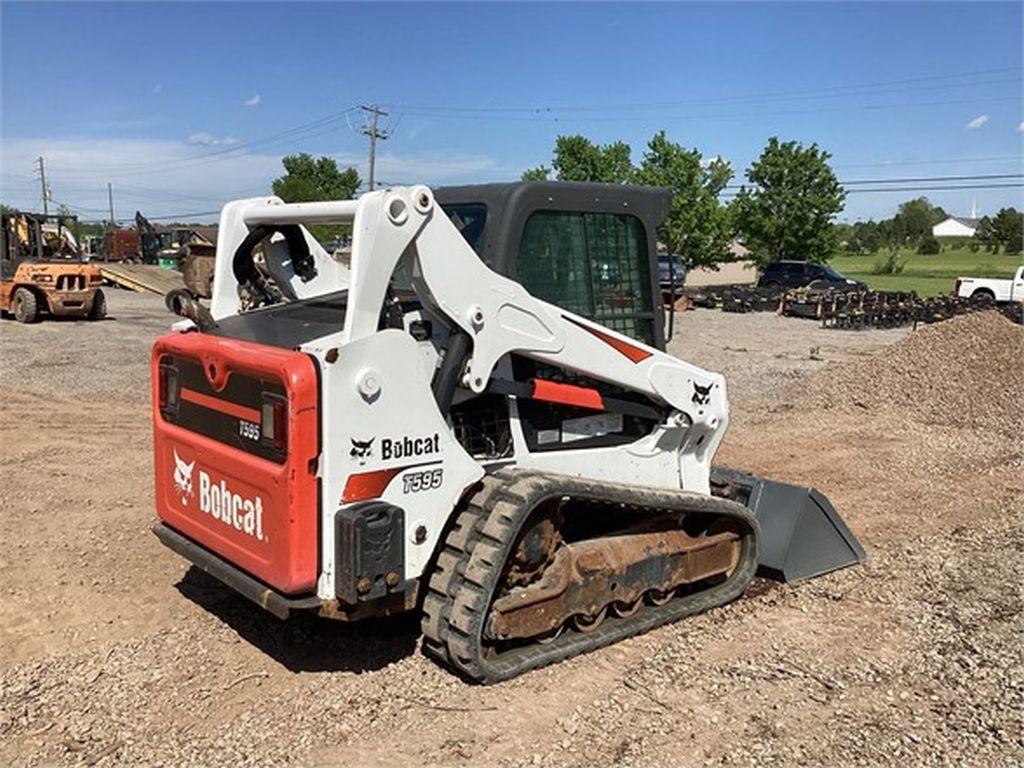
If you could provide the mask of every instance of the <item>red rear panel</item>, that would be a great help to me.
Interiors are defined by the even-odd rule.
[[[317,379],[313,361],[303,353],[193,332],[169,334],[157,340],[152,353],[156,510],[160,520],[282,593],[293,594],[314,590],[317,577],[317,500],[316,459],[318,454]]]

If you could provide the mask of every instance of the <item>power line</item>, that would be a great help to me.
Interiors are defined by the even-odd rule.
[[[889,187],[857,187],[845,190],[847,194],[894,192],[912,192],[980,189],[1024,188],[1024,181],[1016,181],[1018,182],[1002,183],[958,184],[948,185],[944,184],[936,185],[925,184],[921,185]],[[723,199],[731,200],[739,195],[735,192],[731,192],[720,195]]]
[[[284,141],[294,141],[316,137],[334,130],[335,124],[356,108],[353,107],[286,130],[263,138],[235,144],[213,151],[148,163],[131,163],[106,167],[96,172],[112,176],[126,176],[144,174],[151,174],[155,171],[165,171],[196,167],[209,163],[235,159],[253,154],[253,150],[258,147],[262,151]],[[88,174],[88,170],[69,173],[73,177]]]
[[[842,96],[870,95],[874,93],[898,92],[884,89],[890,86],[906,85],[938,80],[966,80],[961,82],[909,89],[914,90],[932,90],[1020,81],[1020,67],[1016,66],[961,73],[952,73],[869,83],[842,85],[775,93],[717,97],[711,99],[587,105],[544,105],[509,107],[484,107],[440,105],[391,104],[384,106],[409,112],[436,112],[494,114],[537,114],[558,112],[615,111],[639,109],[660,109],[720,104],[813,98],[831,98]],[[970,81],[970,78],[1006,73],[1013,72],[1017,76],[986,81]]]
[[[1017,179],[1024,178],[1024,173],[1009,173],[1005,174],[992,174],[945,176],[917,177],[899,177],[883,179],[872,179],[838,180],[841,186],[868,184],[902,184],[922,182],[975,181]],[[740,189],[749,185],[743,184],[734,184],[723,187],[723,189]],[[756,186],[751,183],[751,187]]]
[[[963,185],[924,186],[898,187],[872,188],[857,188],[846,191],[850,193],[901,192],[933,191],[944,190],[979,189],[1020,188],[1024,188],[1024,182],[1010,183],[985,184]]]
[[[871,179],[849,180],[840,182],[843,186],[862,184],[879,184],[947,181],[974,181],[1004,179],[1020,179],[1024,176],[1021,172],[1012,174],[994,174],[923,177],[894,178],[886,179]]]
[[[658,118],[669,120],[718,120],[731,119],[748,120],[753,117],[766,117],[811,114],[819,114],[825,112],[841,113],[859,111],[872,111],[978,103],[979,97],[911,102],[907,101],[879,104],[862,104],[830,107],[812,106],[797,109],[747,110],[736,112],[721,112],[680,114],[668,112],[668,108],[661,108]],[[405,112],[409,114],[441,120],[509,121],[530,122],[544,121],[561,124],[572,124],[573,119],[584,120],[583,116],[576,119],[558,111],[539,110],[536,114],[520,115],[470,114],[464,113],[429,113]],[[600,122],[625,122],[648,121],[653,117],[643,114],[613,114],[605,115],[591,114],[585,117],[587,125]],[[1019,102],[1020,96],[983,97],[986,103],[1010,101]]]
[[[213,211],[207,211],[183,213],[153,216],[147,216],[146,218],[150,220],[187,220],[185,219],[205,216],[218,215],[222,212],[219,210],[215,210]]]
[[[935,164],[956,164],[980,162],[994,162],[1006,160],[1013,160],[1024,163],[1024,155],[1002,155],[1000,156],[990,156],[947,159],[911,160],[891,161],[883,161],[867,163],[846,163],[833,165],[834,168],[857,168],[926,165]]]

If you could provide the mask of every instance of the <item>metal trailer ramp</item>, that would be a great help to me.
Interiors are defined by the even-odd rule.
[[[760,574],[782,582],[791,582],[811,578],[863,562],[867,558],[864,549],[826,497],[817,489],[772,481],[732,469],[713,467],[710,481],[715,491],[745,504],[757,519],[760,527],[758,564]]]
[[[121,287],[140,292],[150,292],[157,293],[162,295],[173,289],[185,287],[181,272],[175,270],[153,265],[142,264],[100,263],[102,277]]]

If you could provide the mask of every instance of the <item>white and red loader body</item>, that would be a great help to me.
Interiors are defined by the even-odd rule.
[[[520,284],[485,267],[423,185],[371,192],[354,201],[285,204],[275,197],[231,202],[222,210],[209,318],[181,321],[154,345],[152,356],[157,533],[165,544],[280,616],[295,608],[317,608],[325,615],[354,619],[376,605],[385,613],[414,607],[465,497],[491,472],[535,471],[620,486],[650,488],[709,498],[712,488],[712,460],[729,422],[725,379],[531,296]],[[500,458],[472,456],[454,434],[446,406],[487,394],[507,399],[511,446]],[[582,410],[542,451],[530,450],[518,412],[523,400],[538,400]],[[631,396],[618,402],[597,387],[538,378],[515,381],[513,356],[579,376],[582,382],[606,382]],[[323,250],[301,224],[342,222],[353,225],[350,261],[346,265]],[[381,310],[393,304],[388,284],[402,261],[420,302],[386,324]],[[631,414],[645,418],[649,428],[634,439],[579,449],[579,439],[614,433]],[[275,300],[258,303],[268,281],[278,283]],[[263,256],[250,259],[253,243]]]

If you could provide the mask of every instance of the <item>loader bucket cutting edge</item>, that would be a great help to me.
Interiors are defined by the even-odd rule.
[[[717,467],[712,470],[712,487],[728,489],[728,496],[745,504],[755,516],[760,526],[759,549],[759,574],[783,582],[791,582],[811,578],[863,562],[866,557],[864,549],[826,497],[817,489],[772,481],[740,471]]]

